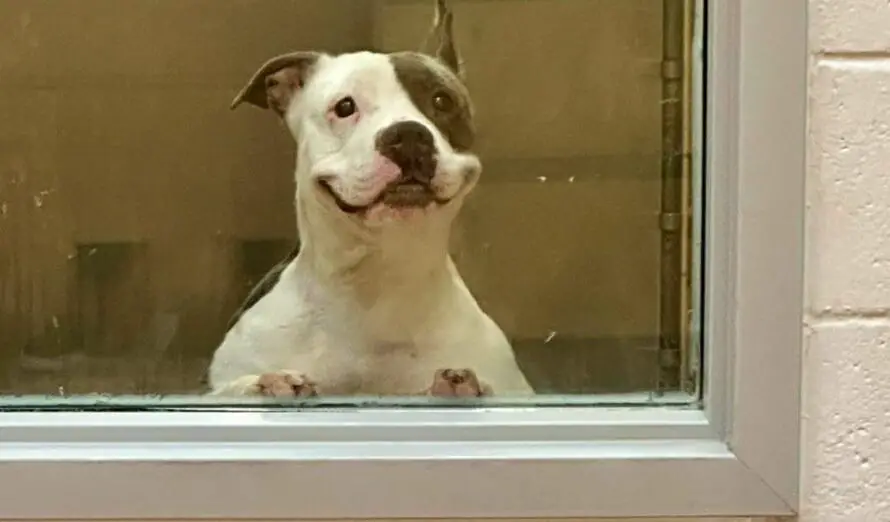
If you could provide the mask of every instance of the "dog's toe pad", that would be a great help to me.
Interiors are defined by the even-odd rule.
[[[289,372],[276,372],[261,375],[257,383],[260,395],[272,397],[311,397],[317,395],[316,384],[305,375]]]
[[[474,371],[470,369],[443,369],[437,371],[434,376],[433,382],[428,392],[429,395],[437,397],[481,397],[491,395],[491,391],[490,387],[480,381]]]

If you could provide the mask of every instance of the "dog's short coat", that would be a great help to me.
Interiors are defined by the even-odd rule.
[[[443,0],[438,0],[430,53],[408,52],[388,54],[358,52],[334,56],[317,52],[300,52],[279,56],[263,65],[233,102],[233,108],[244,102],[276,112],[297,142],[296,205],[301,246],[254,291],[215,352],[208,374],[211,393],[219,395],[407,395],[427,392],[437,395],[532,394],[503,332],[479,306],[460,277],[447,251],[450,229],[467,193],[476,185],[481,172],[480,160],[470,152],[474,140],[473,107],[463,80],[462,66],[452,40],[452,15]]]

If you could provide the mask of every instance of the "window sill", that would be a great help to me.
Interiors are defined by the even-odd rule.
[[[553,409],[293,412],[105,413],[7,413],[1,430],[0,479],[6,485],[0,505],[1,519],[181,518],[243,518],[262,519],[473,518],[790,515],[793,509],[716,437],[702,411],[664,409]]]

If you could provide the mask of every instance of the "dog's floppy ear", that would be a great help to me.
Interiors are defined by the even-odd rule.
[[[309,51],[305,51],[280,55],[269,60],[261,66],[234,99],[231,104],[231,110],[243,103],[248,103],[264,109],[272,109],[280,115],[284,114],[294,95],[304,85],[322,54],[317,52]]]
[[[435,0],[435,13],[433,26],[424,43],[422,51],[435,57],[460,77],[464,77],[463,63],[455,45],[453,35],[453,13],[445,0]]]

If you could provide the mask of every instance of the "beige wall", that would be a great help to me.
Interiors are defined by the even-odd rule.
[[[807,338],[804,356],[803,517],[804,522],[890,521],[890,142],[890,5],[884,0],[811,0],[811,68],[809,168],[808,179]]]

